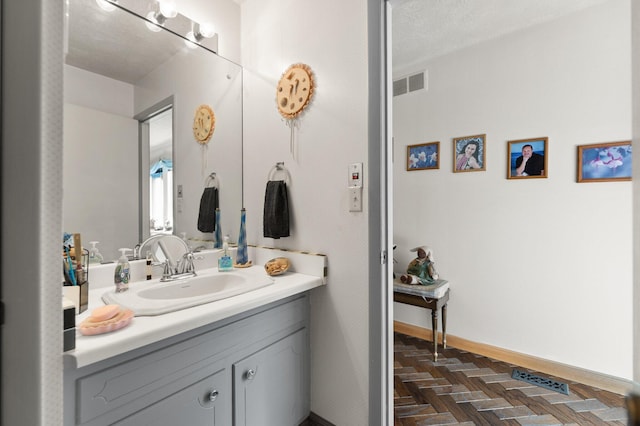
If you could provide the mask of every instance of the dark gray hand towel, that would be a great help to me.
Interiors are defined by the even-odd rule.
[[[264,237],[275,238],[287,237],[290,235],[289,228],[289,213],[287,189],[285,181],[268,181],[266,188],[264,206],[264,214],[263,223]]]
[[[201,198],[197,227],[200,232],[214,232],[216,223],[215,211],[218,206],[218,189],[214,186],[205,188]]]

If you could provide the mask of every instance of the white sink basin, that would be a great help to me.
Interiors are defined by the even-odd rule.
[[[217,294],[247,285],[247,279],[243,276],[227,274],[223,274],[204,277],[194,277],[172,282],[166,283],[137,292],[139,297],[145,299],[178,299]]]
[[[157,279],[138,283],[132,283],[128,291],[119,294],[112,290],[103,294],[102,298],[105,303],[118,304],[133,311],[138,316],[163,314],[231,297],[261,288],[273,283],[273,279],[267,275],[262,268],[251,268],[238,272],[219,272],[215,269],[206,270],[193,277],[167,282],[161,282]]]

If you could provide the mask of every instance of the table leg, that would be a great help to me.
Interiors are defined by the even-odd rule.
[[[446,337],[446,329],[447,309],[447,304],[445,303],[442,307],[442,332],[443,348],[445,349],[447,348]]]
[[[438,340],[438,310],[439,309],[435,308],[431,310],[432,314],[432,319],[433,341],[433,349],[434,361],[437,361],[438,353],[437,354]]]

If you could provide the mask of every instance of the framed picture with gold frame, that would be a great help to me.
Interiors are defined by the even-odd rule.
[[[486,171],[486,134],[477,135],[461,137],[453,139],[453,148],[454,152],[453,161],[453,173],[480,171]]]
[[[508,160],[507,175],[507,179],[517,179],[546,178],[548,174],[547,162],[548,156],[548,137],[534,138],[508,141],[508,149],[507,162]]]
[[[412,145],[407,146],[407,158],[406,171],[427,170],[432,170],[439,169],[440,161],[439,162],[440,152],[440,142],[438,141]]]
[[[577,183],[594,182],[629,181],[632,179],[632,145],[631,141],[622,141],[618,142],[600,143],[577,146]]]

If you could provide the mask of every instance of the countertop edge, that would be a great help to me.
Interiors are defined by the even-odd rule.
[[[273,285],[225,299],[162,315],[135,317],[130,325],[120,330],[98,336],[83,336],[76,330],[76,349],[64,352],[65,365],[74,365],[77,369],[82,368],[148,345],[231,317],[248,311],[324,285],[322,278],[305,274],[291,273],[276,279]],[[89,310],[99,306],[104,289],[90,290],[89,301]]]

